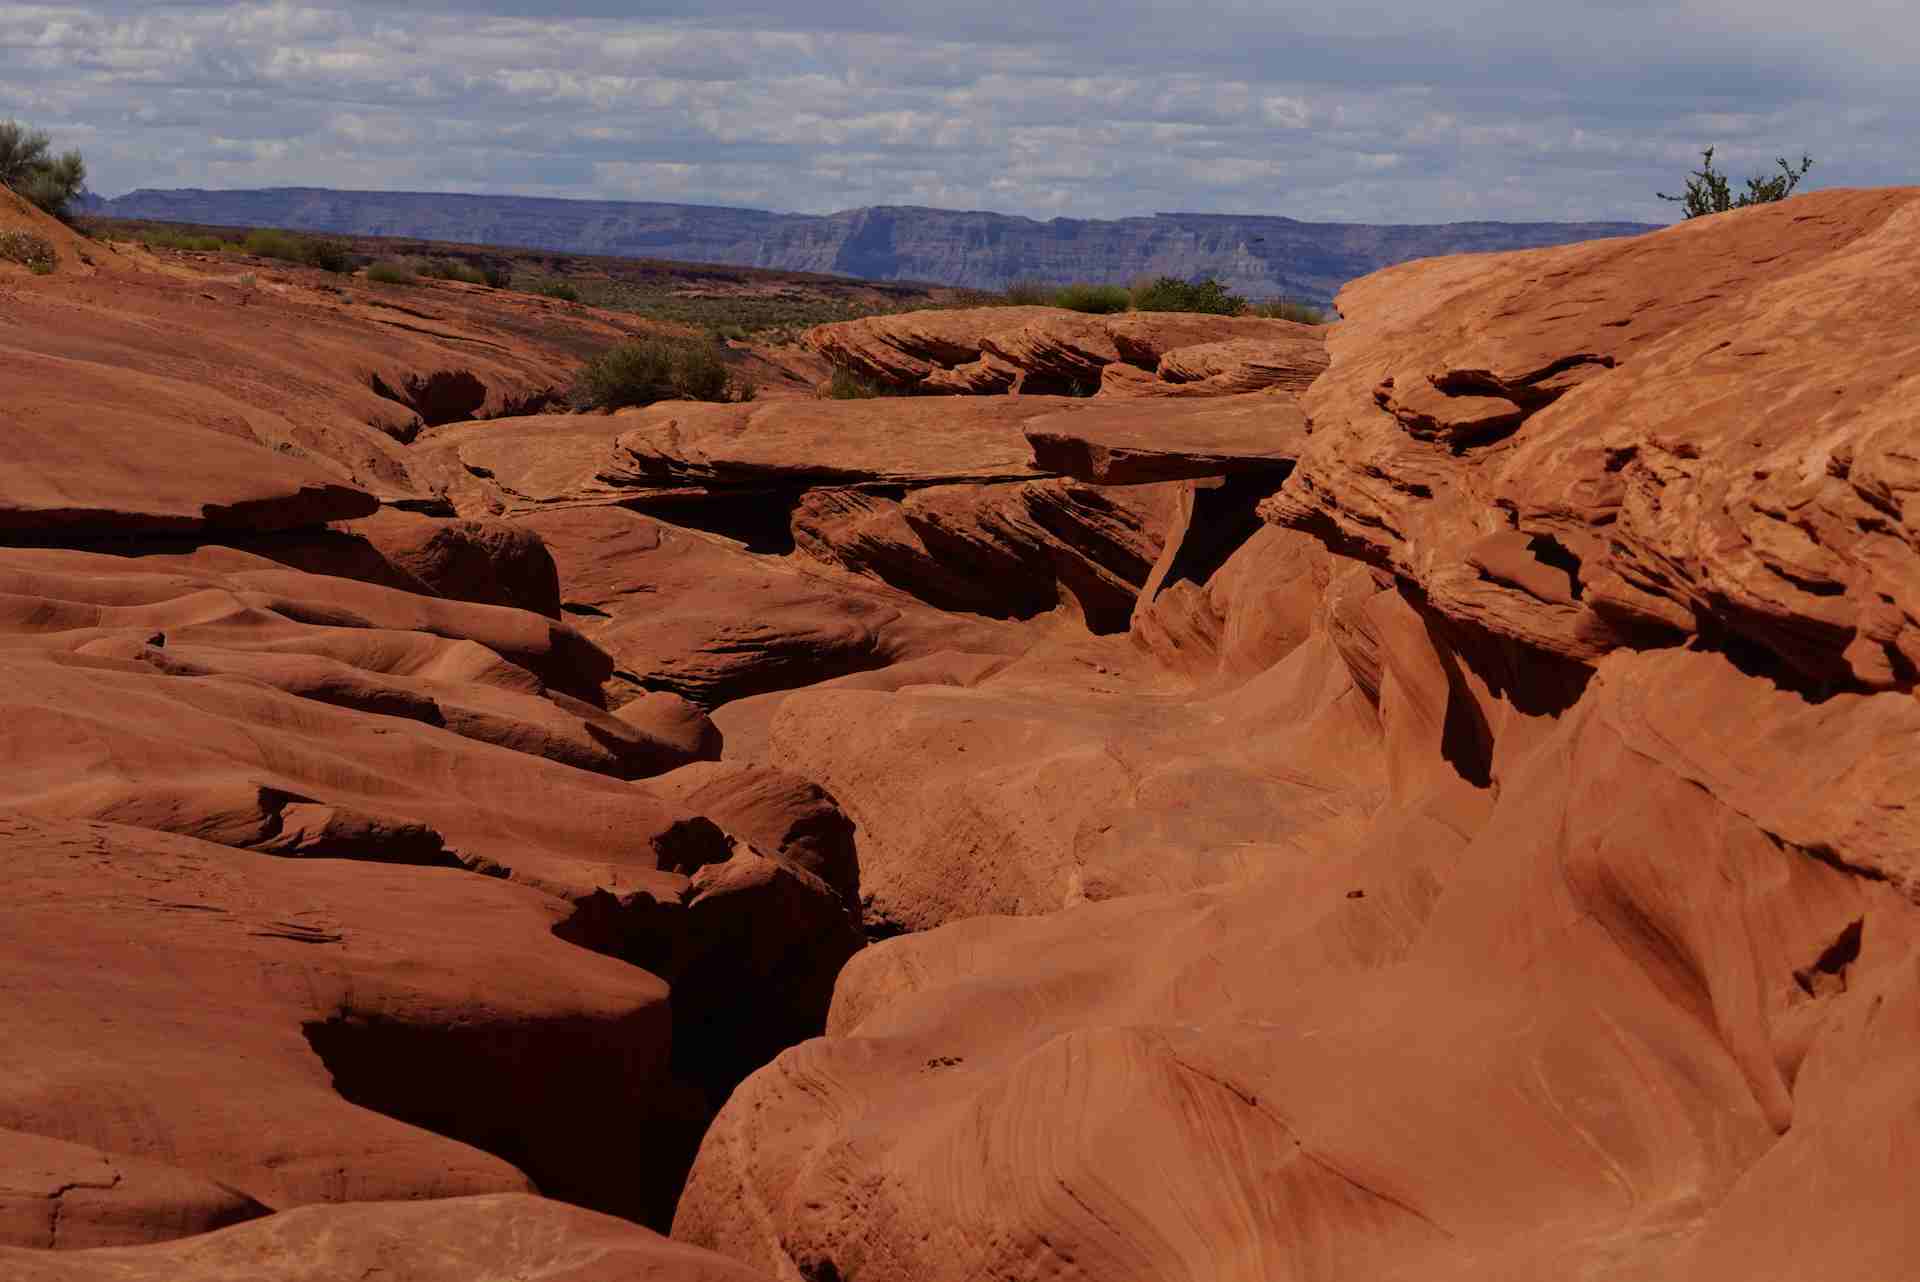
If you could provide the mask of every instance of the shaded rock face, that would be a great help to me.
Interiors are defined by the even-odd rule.
[[[892,398],[846,406],[805,400],[440,425],[394,447],[452,516],[387,512],[325,527],[186,527],[105,541],[49,522],[0,554],[0,1027],[0,1274],[40,1279],[394,1276],[1041,1279],[1873,1280],[1915,1274],[1920,1044],[1920,710],[1903,666],[1913,561],[1899,472],[1913,191],[1812,195],[1631,242],[1416,267],[1349,290],[1327,368],[1309,386],[1213,396]],[[1843,284],[1774,295],[1818,268]],[[155,484],[191,505],[191,477]]]

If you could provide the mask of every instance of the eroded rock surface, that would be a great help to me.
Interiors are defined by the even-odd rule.
[[[861,952],[840,977],[827,1036],[788,1051],[741,1086],[708,1135],[676,1217],[676,1235],[794,1277],[1103,1278],[1664,1279],[1903,1276],[1920,1260],[1915,1197],[1899,1173],[1916,1160],[1913,990],[1920,950],[1912,791],[1911,532],[1902,523],[1901,444],[1917,191],[1827,192],[1630,241],[1400,267],[1346,291],[1328,370],[1305,392],[1292,472],[1189,479],[1125,638],[1054,646],[965,672],[953,661],[913,681],[772,695],[730,714],[748,751],[811,760],[860,831],[863,893],[874,921],[913,929]]]
[[[822,325],[807,332],[805,342],[835,366],[888,389],[918,393],[975,395],[1022,394],[1212,396],[1274,388],[1290,392],[1303,390],[1328,363],[1321,329],[1288,321],[1179,313],[1083,314],[1046,307],[1006,307],[904,313]]]
[[[1884,1282],[1920,1268],[1912,1168],[1920,1158],[1920,872],[1910,589],[1920,576],[1903,505],[1915,191],[1825,192],[1628,242],[1407,266],[1348,291],[1327,364],[1283,330],[1219,332],[1214,318],[913,317],[841,332],[920,390],[1020,391],[1015,397],[800,401],[449,423],[383,435],[408,498],[325,458],[344,491],[388,506],[328,525],[267,467],[271,524],[211,523],[190,476],[158,480],[186,522],[105,541],[28,505],[0,563],[0,837],[9,870],[0,955],[0,1273],[34,1279],[417,1277],[898,1279],[1525,1282]],[[132,255],[30,287],[110,291],[151,269]],[[1033,393],[1092,371],[1108,395],[1068,401]],[[671,1245],[583,1206],[675,1229]],[[177,406],[180,433],[221,433]]]
[[[1674,644],[1691,637],[1752,647],[1787,680],[1818,688],[1911,689],[1920,654],[1914,562],[1913,338],[1891,322],[1920,306],[1910,260],[1920,202],[1912,190],[1842,191],[1688,223],[1662,235],[1486,259],[1444,259],[1406,265],[1356,283],[1341,298],[1349,318],[1329,338],[1334,366],[1302,399],[1315,428],[1294,479],[1268,509],[1273,520],[1318,532],[1419,582],[1441,610],[1555,652],[1590,659],[1621,645]]]

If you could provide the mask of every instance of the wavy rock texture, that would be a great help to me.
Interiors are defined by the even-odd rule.
[[[1420,583],[1439,609],[1558,653],[1592,659],[1621,644],[1671,644],[1690,636],[1754,648],[1755,658],[1814,688],[1911,689],[1920,649],[1910,496],[1918,479],[1911,427],[1915,339],[1889,319],[1912,314],[1920,299],[1910,266],[1920,207],[1911,189],[1841,192],[1689,223],[1662,235],[1490,259],[1413,263],[1356,284],[1341,299],[1350,317],[1330,338],[1334,367],[1302,401],[1315,430],[1292,483],[1269,507],[1270,519],[1319,533]]]
[[[812,761],[862,833],[862,890],[877,921],[918,929],[865,950],[842,972],[826,1037],[788,1051],[737,1090],[703,1143],[674,1231],[785,1278],[1528,1279],[1892,1278],[1918,1268],[1913,995],[1920,971],[1909,630],[1916,558],[1900,504],[1916,191],[1828,192],[1643,237],[1515,256],[1409,264],[1347,289],[1327,371],[1303,394],[1291,472],[1191,477],[1123,641],[1052,648],[985,668],[921,668],[918,683],[792,692],[729,716],[749,750]]]
[[[22,501],[0,557],[0,1029],[0,1274],[37,1279],[778,1277],[786,1282],[966,1280],[1884,1282],[1919,1270],[1920,816],[1910,590],[1920,579],[1904,508],[1916,191],[1824,192],[1627,241],[1409,266],[1349,290],[1328,341],[1211,318],[930,314],[845,330],[922,384],[1022,395],[672,406],[610,416],[537,415],[378,432],[336,382],[309,384],[327,422],[397,463],[378,485],[335,449],[303,472],[192,400],[152,400],[151,487],[121,464],[35,452],[37,493],[96,491],[118,528]],[[135,312],[207,279],[130,253],[19,286],[37,320],[70,305],[89,360],[114,366],[113,291]],[[272,294],[209,385],[286,369],[279,353],[306,296]],[[1070,401],[1031,393],[1091,371],[1111,395]],[[45,400],[39,441],[85,409]],[[264,521],[212,521],[239,492]],[[674,1229],[673,1244],[593,1210]],[[316,474],[346,507],[301,497]]]
[[[132,1249],[50,1253],[0,1248],[0,1263],[17,1282],[172,1282],[184,1278],[223,1282],[329,1282],[391,1273],[418,1282],[467,1282],[480,1277],[510,1277],[527,1282],[748,1282],[763,1276],[717,1256],[670,1241],[629,1223],[524,1195],[497,1194],[407,1203],[385,1203],[303,1208],[233,1230],[190,1241]]]
[[[1129,313],[1098,317],[1041,306],[916,312],[833,323],[809,329],[803,340],[832,364],[889,389],[919,393],[989,395],[1004,393],[1149,396],[1223,395],[1272,388],[1293,392],[1304,390],[1328,362],[1320,328],[1280,320],[1177,313]]]

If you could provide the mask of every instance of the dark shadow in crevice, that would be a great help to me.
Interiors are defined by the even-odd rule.
[[[805,488],[737,492],[709,491],[694,499],[629,500],[620,505],[663,523],[713,534],[742,543],[750,553],[772,556],[786,556],[796,549],[791,516]]]
[[[1581,558],[1548,533],[1531,536],[1527,544],[1527,551],[1540,563],[1561,571],[1567,576],[1570,595],[1576,602],[1584,597],[1584,587],[1580,579]]]
[[[332,1076],[334,1089],[348,1102],[492,1154],[526,1174],[546,1196],[637,1221],[665,1232],[710,1115],[702,1095],[671,1082],[665,1070],[668,1013],[663,1004],[620,1017],[416,1024],[374,1016],[344,1015],[304,1025],[306,1040]]]

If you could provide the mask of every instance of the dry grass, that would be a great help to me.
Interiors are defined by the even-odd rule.
[[[57,259],[53,245],[46,239],[28,231],[0,231],[0,260],[22,264],[35,274],[42,275],[53,273]]]

